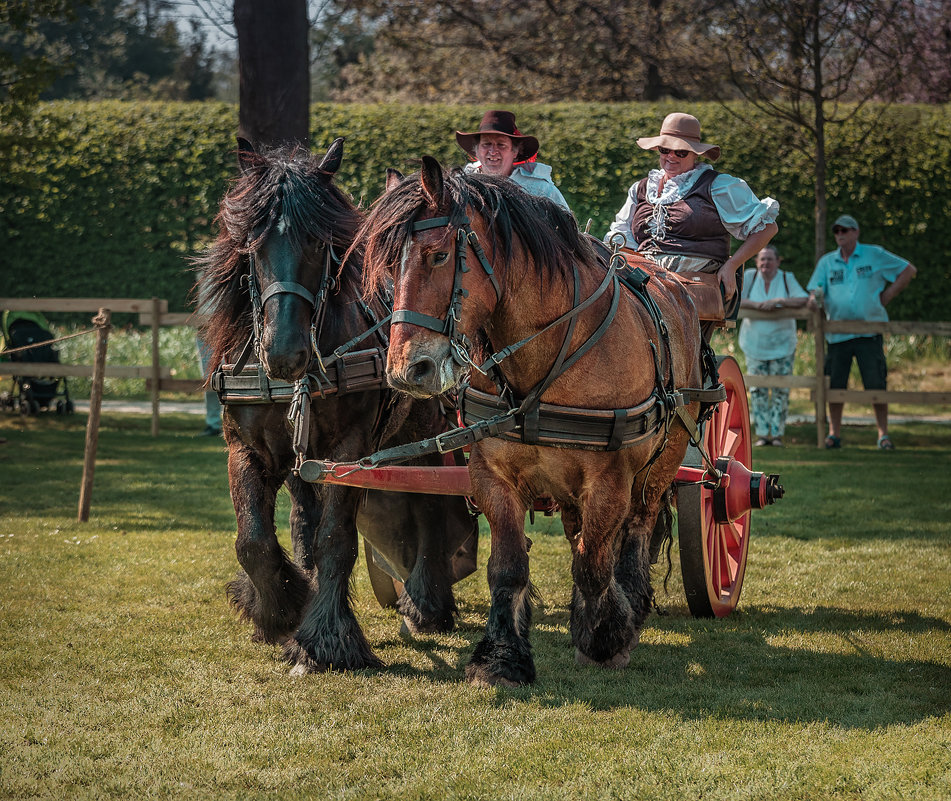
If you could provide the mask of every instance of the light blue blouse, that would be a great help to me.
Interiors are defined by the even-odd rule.
[[[721,172],[714,180],[711,186],[711,196],[724,228],[737,240],[746,240],[751,234],[761,230],[776,220],[779,212],[779,202],[769,197],[760,200],[743,180]],[[661,193],[657,191],[663,172],[658,169],[651,170],[647,177],[646,198],[652,204],[668,205],[683,198],[694,185],[701,175],[712,168],[708,163],[700,163],[694,169],[667,180]],[[631,223],[637,204],[637,188],[640,181],[630,187],[626,201],[619,211],[604,238],[607,243],[616,232],[624,236],[626,247],[634,249],[638,247],[631,230]]]
[[[796,319],[787,319],[773,320],[742,320],[739,332],[739,344],[747,358],[764,361],[791,356],[795,353],[797,343],[796,330]],[[769,291],[766,290],[766,283],[755,268],[745,270],[742,298],[756,302],[786,298],[806,298],[808,294],[791,272],[779,270],[770,282]]]
[[[566,210],[570,210],[566,200],[552,180],[552,169],[549,165],[539,162],[534,162],[517,165],[509,176],[510,180],[522,187],[527,192],[535,196],[549,199]],[[468,173],[481,173],[481,163],[477,162],[465,164],[464,171]]]

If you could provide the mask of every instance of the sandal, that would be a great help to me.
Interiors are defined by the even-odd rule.
[[[774,447],[784,447],[783,439],[779,437],[775,437],[771,440],[770,445]]]
[[[882,450],[894,450],[895,447],[889,436],[887,434],[878,438],[877,447]]]
[[[824,443],[826,449],[836,449],[842,447],[842,443],[841,438],[837,436],[830,435],[825,438]]]
[[[754,446],[758,447],[770,445],[770,441],[763,437],[760,437],[755,441]]]

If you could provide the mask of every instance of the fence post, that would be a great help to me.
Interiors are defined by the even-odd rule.
[[[823,305],[813,309],[811,323],[815,339],[815,357],[816,361],[815,374],[816,381],[815,388],[815,415],[817,431],[817,447],[823,446],[825,436],[824,432],[826,420],[826,384],[824,370],[825,347],[824,328],[825,314]]]
[[[160,299],[153,296],[152,301],[152,318],[151,322],[152,334],[152,387],[151,394],[152,408],[151,435],[157,438],[159,431],[159,418],[160,412],[159,403],[160,373],[159,338],[160,328]]]
[[[83,473],[79,499],[78,520],[82,522],[88,522],[98,442],[108,337],[110,329],[111,313],[109,309],[100,309],[93,321],[97,328],[97,340],[88,415],[84,458]]]

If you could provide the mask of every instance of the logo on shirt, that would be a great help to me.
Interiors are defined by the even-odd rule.
[[[873,269],[871,265],[861,265],[856,268],[856,276],[859,278],[868,278],[872,276]]]
[[[829,281],[830,285],[843,284],[845,280],[845,271],[842,269],[834,269],[829,272]]]

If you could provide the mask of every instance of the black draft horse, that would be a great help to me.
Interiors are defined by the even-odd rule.
[[[352,610],[349,584],[358,551],[358,527],[390,565],[399,567],[404,585],[396,604],[410,632],[448,631],[453,626],[456,609],[451,584],[468,572],[451,561],[458,548],[478,531],[463,498],[374,492],[340,486],[314,486],[294,474],[295,456],[286,403],[226,404],[223,416],[230,488],[237,519],[236,554],[243,569],[229,586],[229,597],[240,615],[254,624],[254,639],[282,645],[295,674],[334,669],[381,667]],[[200,277],[195,291],[208,318],[201,335],[212,351],[212,365],[234,365],[250,340],[269,379],[295,383],[314,369],[315,348],[323,368],[335,349],[364,333],[389,313],[382,294],[361,300],[362,257],[354,252],[338,269],[335,259],[351,246],[363,214],[332,180],[342,160],[343,140],[336,140],[321,160],[299,147],[256,152],[249,142],[239,140],[240,175],[220,203],[217,240],[195,261]],[[445,419],[437,401],[407,401],[381,385],[370,390],[312,396],[307,455],[341,462],[364,456],[383,444],[409,443],[446,429]],[[276,495],[285,484],[292,500],[290,524],[294,558],[290,558],[277,539],[274,519]],[[367,339],[370,348],[386,339],[377,332]]]

